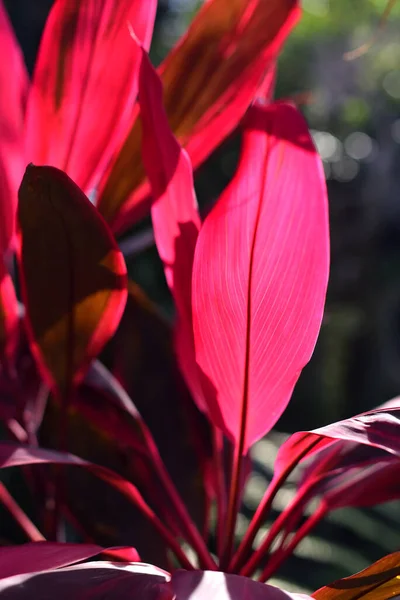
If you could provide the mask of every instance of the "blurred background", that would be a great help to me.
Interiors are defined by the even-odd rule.
[[[369,409],[400,393],[400,3],[396,4],[369,51],[356,60],[345,60],[344,54],[366,42],[377,31],[380,18],[385,9],[386,0],[303,0],[304,18],[289,40],[280,61],[276,97],[284,97],[311,91],[310,103],[303,107],[324,165],[329,189],[331,226],[332,264],[328,299],[324,323],[313,359],[302,375],[292,401],[277,427],[282,432],[310,429]],[[345,510],[335,513],[298,550],[295,557],[283,570],[279,578],[295,588],[314,589],[334,579],[357,571],[384,554],[398,549],[400,544],[400,513],[398,503],[366,511]],[[200,206],[206,211],[216,199],[234,172],[240,146],[239,134],[233,134],[197,173],[196,186]],[[158,64],[185,30],[200,4],[197,0],[160,0],[151,54],[154,63]],[[52,0],[4,0],[25,54],[27,65],[32,70],[44,22]],[[128,262],[130,273],[167,314],[172,314],[172,306],[156,251],[151,244],[138,252],[129,253]],[[244,529],[265,486],[265,478],[270,477],[274,454],[283,437],[276,432],[256,447],[255,470],[251,478],[241,523]],[[281,496],[278,500],[284,506],[289,498]],[[146,232],[148,222],[139,227]]]

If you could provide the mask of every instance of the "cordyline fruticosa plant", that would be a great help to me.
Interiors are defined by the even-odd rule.
[[[271,482],[242,540],[235,538],[235,525],[248,473],[250,448],[274,426],[287,405],[300,373],[312,354],[321,323],[328,277],[329,252],[327,202],[323,171],[303,117],[292,104],[272,101],[275,64],[284,40],[300,14],[296,0],[208,0],[187,32],[156,72],[147,57],[156,9],[156,0],[56,0],[47,22],[32,81],[28,77],[6,12],[0,0],[0,83],[1,417],[5,432],[0,447],[0,467],[19,466],[30,498],[29,517],[1,483],[0,499],[31,543],[0,549],[0,597],[29,598],[251,599],[282,599],[297,596],[264,584],[310,530],[330,511],[339,507],[372,505],[400,496],[400,403],[393,401],[374,411],[314,431],[294,434],[279,450]],[[172,331],[134,283],[127,281],[126,267],[115,238],[150,211],[156,244],[176,307],[176,323]],[[199,216],[193,186],[193,170],[238,126],[243,134],[241,156],[236,174],[203,223]],[[384,558],[362,574],[317,591],[315,599],[388,598],[399,593],[400,554]],[[304,462],[296,494],[257,547],[253,541],[269,513],[277,492],[297,465]],[[21,302],[17,301],[12,275],[13,255],[17,256]],[[306,517],[310,501],[317,502],[315,512]]]

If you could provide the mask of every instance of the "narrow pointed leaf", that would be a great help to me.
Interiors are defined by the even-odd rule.
[[[315,600],[357,600],[361,599],[370,600],[385,600],[396,597],[400,594],[400,551],[386,556],[367,568],[354,575],[334,582],[314,592],[312,596]]]
[[[185,534],[179,526],[174,508],[164,494],[142,429],[139,422],[141,418],[138,412],[128,411],[116,403],[112,395],[105,390],[83,383],[70,400],[66,416],[67,422],[68,438],[66,450],[86,460],[108,468],[134,484],[148,501],[150,506],[178,537]],[[153,527],[140,512],[115,490],[83,469],[69,469],[65,476],[65,492],[69,509],[91,538],[101,545],[129,544],[134,541],[140,555],[146,561],[151,560],[162,566],[166,566],[165,547],[161,544]],[[57,424],[60,417],[60,404],[51,397],[40,433],[40,444],[48,447],[57,448],[58,440]]]
[[[206,410],[195,361],[191,301],[191,280],[193,261],[197,238],[200,227],[200,219],[194,190],[192,169],[189,157],[176,140],[170,129],[163,105],[163,97],[161,81],[145,56],[141,68],[139,93],[140,113],[143,130],[142,143],[142,155],[145,168],[151,186],[153,199],[151,213],[156,243],[160,257],[163,262],[166,278],[174,299],[177,312],[176,339],[176,349],[179,363],[183,374],[195,400],[202,411]]]
[[[299,432],[294,434],[283,444],[278,453],[275,465],[275,473],[281,472],[289,462],[296,464],[296,457],[301,457],[302,462],[324,449],[334,444],[336,440],[342,440],[349,443],[349,450],[353,450],[355,444],[360,444],[368,446],[372,449],[378,449],[400,458],[400,406],[391,408],[373,410],[351,418],[331,424],[309,432]],[[351,463],[346,460],[345,464],[348,468]],[[309,447],[306,453],[302,452]],[[344,458],[347,453],[343,452]],[[311,445],[312,441],[316,444]]]
[[[191,572],[183,571],[178,571],[173,573],[171,583],[176,596],[176,600],[207,600],[210,598],[218,598],[218,600],[265,600],[310,600],[309,596],[301,594],[292,594],[273,586],[257,582],[245,577],[218,572],[204,571],[195,571]]]
[[[91,203],[66,174],[52,167],[28,167],[21,186],[18,216],[20,241],[19,258],[23,296],[26,308],[32,349],[42,373],[51,386],[64,393],[82,379],[93,358],[99,353],[118,325],[126,300],[126,269],[123,258],[105,223]]]
[[[60,0],[54,4],[48,19],[39,52],[27,109],[27,159],[37,164],[49,164],[65,170],[87,194],[95,184],[123,137],[131,120],[133,107],[137,94],[137,80],[141,54],[132,42],[131,29],[147,48],[150,44],[157,2],[152,0]]]
[[[172,600],[168,582],[169,578],[168,574],[150,565],[98,561],[57,569],[22,575],[7,578],[0,581],[0,597],[14,600],[38,598],[51,598],[55,597],[59,600],[108,600],[114,600],[118,598],[140,598],[144,600]]]
[[[128,549],[113,549],[107,550],[97,545],[44,542],[37,542],[15,546],[0,548],[0,579],[26,573],[54,569],[67,566],[93,557],[104,552],[108,552],[110,556],[123,554],[132,555]]]
[[[261,86],[264,94],[266,87],[272,88],[274,64],[284,41],[298,18],[300,10],[296,0],[255,0],[250,3],[246,0],[211,0],[203,5],[186,34],[158,69],[164,84],[164,100],[169,121],[173,131],[187,149],[195,169],[233,131]],[[140,159],[140,123],[136,120],[110,172],[102,182],[99,203],[100,210],[115,231],[121,231],[150,208],[140,204],[149,192],[148,188],[135,191],[145,178]],[[267,87],[266,79],[271,85]]]
[[[0,64],[0,199],[0,253],[3,254],[11,242],[14,230],[15,213],[17,204],[17,190],[23,174],[24,164],[24,118],[26,98],[28,89],[28,77],[24,63],[23,57],[2,0],[0,0],[0,46],[3,56],[8,58],[2,60]]]
[[[326,188],[320,160],[314,148],[304,119],[294,107],[280,103],[269,107],[255,105],[250,109],[246,123],[241,161],[235,177],[205,221],[197,242],[193,271],[193,315],[196,356],[212,420],[237,443],[241,442],[243,454],[275,424],[285,408],[301,371],[311,356],[321,324],[328,276],[329,250]]]

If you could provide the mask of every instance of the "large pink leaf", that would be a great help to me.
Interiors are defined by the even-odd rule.
[[[26,573],[58,568],[88,559],[104,552],[103,548],[97,545],[81,544],[66,544],[47,542],[37,542],[35,543],[29,543],[17,546],[11,546],[0,548],[0,579]],[[111,556],[115,552],[126,552],[127,549],[110,549]],[[137,553],[136,560],[138,560]]]
[[[28,87],[28,78],[24,63],[22,54],[12,28],[2,0],[0,0],[0,46],[3,58],[0,63],[0,252],[3,253],[8,247],[13,235],[18,186],[23,174],[24,164],[23,157],[24,141],[24,115],[26,98]]]
[[[173,573],[171,583],[176,596],[176,600],[208,600],[211,598],[218,598],[218,600],[304,600],[311,598],[307,595],[292,593],[292,594],[273,586],[260,583],[244,577],[212,571],[195,571],[191,572],[185,571],[178,571]]]
[[[27,109],[27,159],[38,164],[48,164],[59,167],[68,173],[75,182],[87,192],[95,184],[111,157],[131,121],[133,105],[137,95],[138,73],[141,55],[137,45],[132,43],[132,31],[149,48],[157,2],[152,0],[58,0],[54,5],[47,22],[40,48]]]
[[[101,561],[82,564],[59,569],[26,574],[7,578],[0,581],[0,596],[12,600],[26,599],[57,598],[57,600],[114,600],[118,599],[139,598],[143,600],[172,600],[172,594],[168,583],[169,575],[160,569],[147,564],[114,563]]]
[[[301,370],[311,357],[322,319],[328,275],[329,250],[326,188],[321,164],[313,145],[305,121],[296,109],[288,104],[278,103],[269,107],[257,104],[250,108],[246,123],[241,161],[236,176],[205,221],[197,242],[193,271],[193,317],[196,355],[210,412],[215,423],[240,445],[243,453],[273,426],[287,405]]]
[[[174,297],[178,319],[176,330],[176,347],[178,359],[183,373],[194,398],[201,409],[206,410],[199,382],[195,359],[192,323],[191,294],[191,280],[193,261],[197,238],[200,227],[200,219],[193,184],[193,177],[191,163],[187,153],[182,149],[171,131],[163,104],[163,98],[161,81],[146,56],[141,68],[139,93],[140,113],[143,130],[142,143],[142,156],[146,172],[151,185],[153,199],[151,213],[156,243],[160,257],[163,262],[167,282]]]

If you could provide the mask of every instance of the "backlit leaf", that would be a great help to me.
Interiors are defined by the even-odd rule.
[[[194,333],[197,362],[201,371],[201,380],[212,420],[240,445],[243,453],[275,424],[287,405],[301,370],[311,357],[322,320],[329,266],[329,244],[326,187],[320,160],[314,148],[304,119],[294,107],[283,103],[267,106],[255,104],[250,110],[246,121],[241,161],[236,175],[204,222],[199,235],[195,253],[192,296]]]

